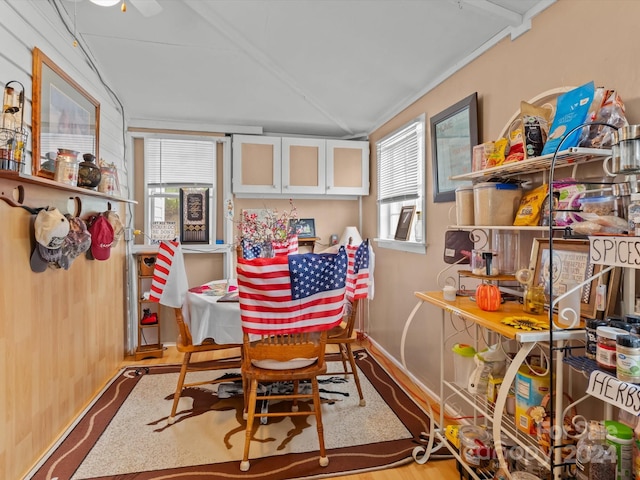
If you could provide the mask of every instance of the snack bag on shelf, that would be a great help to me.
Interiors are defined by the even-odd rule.
[[[625,109],[623,101],[615,90],[606,90],[600,87],[596,92],[596,99],[593,104],[597,103],[598,107],[590,112],[588,121],[607,123],[619,128],[629,125],[625,113]],[[595,125],[583,128],[579,145],[586,148],[609,148],[612,144],[612,129],[603,125]],[[598,92],[600,95],[600,103],[597,98]]]
[[[562,180],[554,181],[554,190],[558,195],[557,211],[554,215],[554,224],[558,226],[566,226],[572,224],[574,220],[574,216],[568,210],[579,210],[580,206],[579,196],[575,194],[586,191],[586,185],[582,184],[577,184],[573,178],[569,178]]]
[[[520,161],[524,159],[523,131],[521,127],[517,128],[510,129],[509,138],[509,149],[508,154],[503,163],[506,164],[515,162]],[[521,121],[518,120],[517,123],[521,125]]]
[[[543,208],[543,202],[547,196],[548,188],[548,184],[544,184],[524,194],[521,199],[520,204],[513,223],[514,226],[537,226],[540,222],[540,215]]]
[[[473,172],[483,170],[487,168],[487,164],[489,156],[494,152],[495,148],[495,142],[491,141],[477,145],[473,147],[473,157],[472,170]]]
[[[499,166],[503,164],[505,159],[505,152],[507,148],[508,144],[508,140],[505,138],[501,138],[496,140],[494,146],[494,151],[488,156],[486,166],[487,168]]]
[[[530,158],[540,156],[548,136],[549,128],[553,111],[549,106],[538,107],[522,100],[521,105],[521,112],[524,134],[524,158]]]
[[[556,111],[555,115],[548,139],[543,148],[541,155],[553,154],[562,141],[561,149],[565,150],[578,144],[580,136],[580,131],[575,131],[565,140],[566,135],[585,121],[595,93],[595,88],[593,81],[576,88],[558,97]]]

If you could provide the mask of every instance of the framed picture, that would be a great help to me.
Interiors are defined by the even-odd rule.
[[[297,233],[298,237],[302,239],[307,238],[316,238],[315,223],[314,219],[299,219],[295,220],[290,220],[290,230]]]
[[[549,239],[534,238],[529,266],[533,273],[533,285],[543,285],[545,294],[549,300],[549,286],[553,284],[553,296],[556,298],[567,291],[567,285],[581,283],[590,277],[598,274],[603,269],[602,265],[594,265],[589,262],[589,240],[575,240],[553,239],[553,262],[550,261]],[[597,278],[583,286],[580,292],[580,313],[582,317],[594,318],[596,311],[596,291],[599,280]],[[608,274],[601,276],[601,282],[606,285],[608,281]],[[613,296],[609,295],[609,301]]]
[[[33,48],[32,132],[32,174],[40,177],[54,178],[55,160],[59,148],[78,152],[80,161],[82,154],[91,153],[99,160],[99,126],[100,104],[38,48]]]
[[[210,224],[209,215],[209,188],[181,188],[180,191],[180,239],[183,244],[209,244],[209,229]]]
[[[404,241],[408,240],[410,234],[410,230],[414,215],[415,210],[416,206],[404,206],[401,210],[394,238],[396,240],[400,240]]]
[[[458,186],[470,184],[468,182],[452,181],[449,177],[470,173],[472,169],[473,147],[478,144],[477,92],[476,92],[436,115],[431,118],[430,123],[432,150],[433,192],[434,202],[449,202],[455,200],[455,190]]]

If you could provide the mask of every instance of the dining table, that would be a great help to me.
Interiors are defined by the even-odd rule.
[[[192,339],[194,344],[200,344],[206,339],[214,339],[217,344],[241,344],[243,340],[239,302],[233,298],[233,294],[237,292],[237,286],[234,279],[230,280],[216,280],[191,289],[187,293],[183,309],[183,313],[191,331]]]

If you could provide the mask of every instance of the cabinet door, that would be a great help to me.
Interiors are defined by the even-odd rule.
[[[326,193],[330,195],[369,195],[369,142],[363,141],[326,140],[327,168],[327,189]]]
[[[282,142],[282,194],[306,193],[313,194],[324,194],[326,186],[325,151],[325,139],[293,138],[283,137]]]
[[[277,137],[242,135],[234,135],[233,140],[233,193],[259,193],[266,194],[281,193],[281,138]]]

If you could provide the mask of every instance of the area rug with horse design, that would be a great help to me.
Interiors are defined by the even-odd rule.
[[[365,349],[355,354],[367,406],[359,406],[359,398],[352,376],[344,377],[341,362],[328,362],[329,373],[320,380],[320,391],[323,402],[322,414],[329,466],[320,468],[318,461],[318,443],[314,417],[269,417],[266,424],[255,422],[250,451],[251,469],[241,473],[239,466],[244,443],[246,423],[243,419],[243,400],[239,382],[188,388],[183,391],[174,424],[167,423],[180,365],[124,368],[108,385],[27,478],[61,480],[99,479],[110,480],[136,479],[141,480],[212,478],[246,478],[272,480],[320,478],[388,468],[412,461],[413,448],[423,444],[424,435],[429,429],[429,417],[402,389]],[[212,372],[189,373],[188,381],[212,378]],[[268,409],[291,408],[284,402],[268,404]],[[300,403],[299,408],[313,408],[308,404]]]

